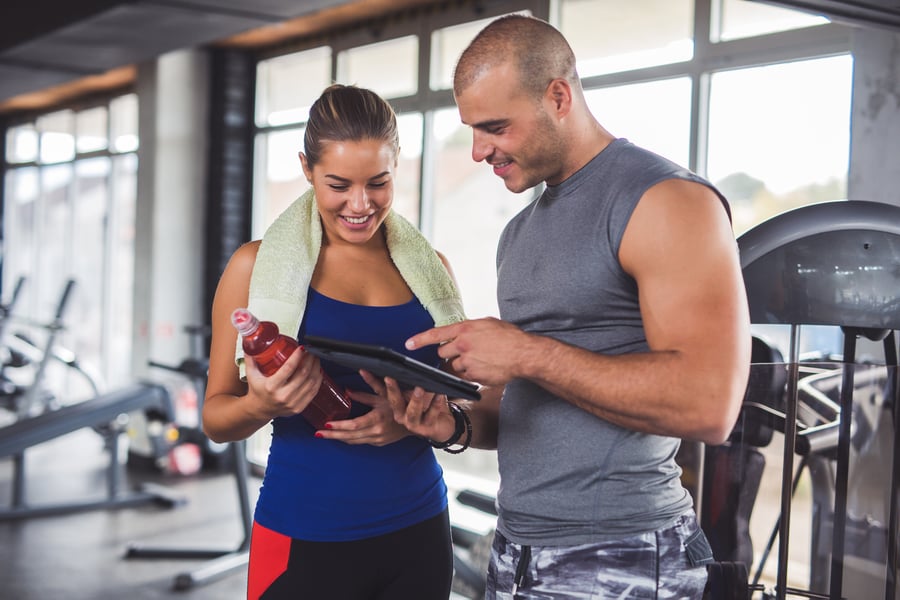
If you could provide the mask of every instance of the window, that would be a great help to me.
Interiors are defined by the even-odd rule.
[[[331,52],[329,47],[319,47],[311,50],[295,53],[266,60],[259,63],[257,71],[257,124],[261,126],[273,126],[306,121],[310,107],[321,92],[330,83],[331,65]]]
[[[604,0],[562,0],[560,7],[559,28],[571,45],[576,56],[578,73],[582,78],[586,77],[690,60],[693,54],[693,2],[689,0],[633,0],[629,2],[619,2]]]
[[[128,94],[111,100],[109,107],[109,113],[111,149],[116,153],[124,153],[133,152],[138,149],[138,103],[136,94]]]
[[[419,222],[419,196],[421,165],[423,125],[423,117],[421,113],[406,113],[397,115],[400,143],[400,151],[394,186],[393,209],[414,224]]]
[[[15,126],[8,129],[7,134],[7,152],[6,161],[13,164],[33,162],[37,160],[38,152],[38,141],[39,137],[33,123],[29,123],[23,125]]]
[[[253,211],[252,235],[256,239],[260,238],[267,228],[287,206],[309,187],[302,170],[299,154],[303,149],[303,137],[305,128],[280,130],[257,135],[255,155],[257,164],[255,185],[256,191],[256,200]]]
[[[418,36],[407,36],[399,38],[346,50],[339,53],[337,64],[337,82],[349,84],[370,89],[387,99],[401,97],[415,94],[418,88]]]
[[[73,160],[75,153],[74,116],[73,111],[61,111],[43,116],[37,119],[36,126],[40,136],[39,147],[39,158],[42,163],[54,163]]]
[[[77,109],[60,110],[37,117],[34,121],[15,125],[7,130],[6,176],[3,233],[4,247],[3,290],[11,289],[20,277],[26,281],[14,310],[16,327],[39,343],[47,336],[69,278],[76,282],[62,315],[63,324],[78,324],[59,333],[58,343],[77,354],[78,362],[90,369],[96,384],[112,386],[126,383],[130,373],[134,248],[134,207],[136,199],[137,96],[129,94],[111,99],[108,103]],[[63,371],[46,376],[66,377],[65,396],[59,401],[88,397],[93,391],[89,380]]]
[[[497,316],[495,258],[498,239],[504,225],[533,198],[531,193],[514,194],[506,189],[502,180],[494,175],[490,167],[484,163],[475,163],[471,157],[472,132],[469,128],[461,124],[456,108],[435,111],[433,133],[436,142],[434,162],[441,167],[435,170],[433,194],[434,201],[433,240],[435,247],[447,257],[459,284],[468,317]]]
[[[430,86],[432,90],[451,89],[453,73],[458,59],[464,49],[484,26],[488,24],[492,19],[482,19],[436,30],[431,37],[431,77]],[[528,11],[523,11],[526,15]]]
[[[625,137],[630,141],[685,166],[690,165],[691,97],[691,82],[688,77],[589,90],[585,95],[591,111],[610,133],[618,137]]]
[[[721,4],[714,2],[712,6],[719,7],[719,21],[714,19],[712,37],[714,41],[724,41],[783,31],[828,23],[828,19],[799,11],[780,8],[755,1],[741,0],[721,0]]]
[[[308,186],[302,171],[299,154],[303,149],[304,125],[313,102],[331,82],[331,48],[323,46],[261,61],[257,66],[256,122],[260,130],[256,139],[255,159],[256,163],[255,194],[252,229],[254,238],[259,238],[276,217],[294,200],[302,194]]]
[[[846,198],[846,189],[849,152],[852,58],[847,55],[828,58],[716,73],[711,76],[708,175],[721,188],[732,204],[735,230],[739,234],[776,213],[805,204]]]
[[[82,111],[76,114],[75,128],[76,132],[76,152],[81,153],[87,153],[104,150],[108,147],[108,111],[106,107],[98,107]]]

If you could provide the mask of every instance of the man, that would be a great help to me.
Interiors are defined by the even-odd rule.
[[[750,346],[748,310],[727,203],[708,182],[664,159],[613,136],[598,123],[586,105],[571,48],[557,30],[541,20],[517,15],[501,18],[488,25],[461,54],[454,77],[454,94],[462,121],[473,129],[473,160],[487,162],[513,193],[546,182],[545,192],[506,225],[497,250],[499,320],[486,318],[431,329],[408,340],[408,348],[441,343],[439,353],[456,373],[504,392],[499,404],[490,395],[468,406],[474,447],[497,448],[500,470],[499,517],[489,570],[487,598],[700,598],[712,557],[674,459],[682,438],[716,445],[725,441],[736,419],[748,378]],[[388,382],[396,419],[417,433],[439,441],[454,437],[451,419],[431,417],[429,396],[418,391],[405,398]]]

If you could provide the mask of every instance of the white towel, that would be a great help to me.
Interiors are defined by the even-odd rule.
[[[306,305],[308,290],[322,242],[322,227],[312,187],[285,210],[266,231],[259,248],[250,283],[248,309],[260,319],[274,322],[282,332],[294,336],[299,329]],[[384,221],[388,251],[395,265],[411,290],[429,313],[437,326],[458,322],[465,319],[461,297],[456,286],[436,252],[416,227],[392,209]],[[244,378],[243,351],[238,338],[235,359]]]

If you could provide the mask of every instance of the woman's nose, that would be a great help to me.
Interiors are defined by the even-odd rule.
[[[355,212],[363,212],[369,207],[369,197],[364,187],[356,190],[352,193],[348,202],[348,205],[351,210]]]

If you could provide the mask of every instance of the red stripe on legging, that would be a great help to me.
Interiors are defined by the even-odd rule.
[[[247,596],[249,600],[258,600],[266,590],[287,568],[291,544],[290,537],[280,534],[254,522],[252,529],[249,559]]]

